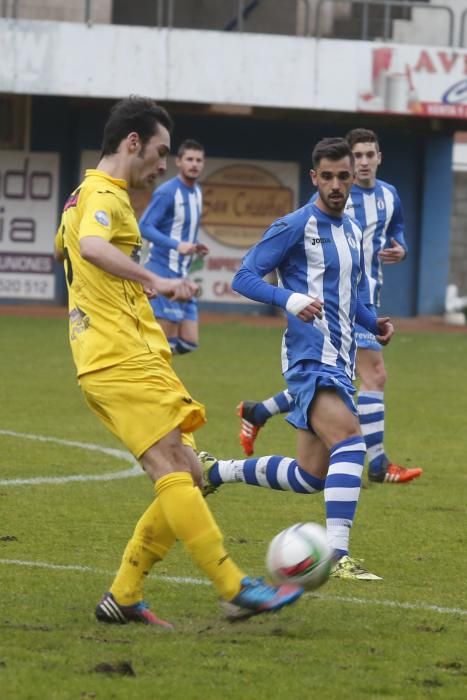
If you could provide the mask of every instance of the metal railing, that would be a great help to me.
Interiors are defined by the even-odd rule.
[[[379,7],[383,9],[383,13],[382,32],[381,39],[386,41],[390,38],[391,32],[391,8],[410,9],[436,10],[445,12],[448,16],[449,20],[448,25],[448,45],[453,47],[454,41],[454,34],[455,16],[451,7],[444,5],[419,2],[413,2],[410,0],[339,0],[339,2],[348,3],[352,5],[362,5],[363,7],[360,39],[365,40],[369,40],[369,7]],[[322,37],[322,9],[324,4],[335,0],[318,0],[316,8],[316,12],[315,35],[318,39]]]
[[[261,4],[263,0],[237,0],[237,10],[236,15],[222,28],[225,32],[234,30],[241,32],[244,30],[244,20]],[[176,0],[154,0],[155,5],[154,20],[154,25],[160,28],[165,27],[170,28],[174,26],[174,21],[176,4]],[[0,0],[1,17],[16,19],[18,18],[21,0]],[[93,7],[99,0],[81,0],[82,6],[82,18],[85,23],[90,24],[92,20],[92,13]]]
[[[19,15],[19,11],[21,4],[21,0],[1,0],[0,4],[1,12],[0,17],[13,19],[17,19]],[[82,8],[82,20],[86,23],[90,24],[93,4],[96,0],[81,0]]]
[[[360,37],[355,37],[364,40],[371,40],[370,31],[370,10],[381,9],[382,13],[380,39],[387,42],[391,37],[391,26],[394,10],[405,10],[408,14],[412,9],[443,12],[448,15],[447,38],[447,45],[454,46],[455,14],[451,7],[437,3],[403,0],[338,0],[339,5],[362,6],[360,21]],[[303,5],[305,36],[314,36],[319,39],[325,36],[323,6],[328,3],[336,4],[336,0],[297,0],[296,7]],[[242,32],[246,31],[246,22],[264,2],[264,0],[237,0],[236,14],[218,30]],[[152,26],[174,28],[178,0],[154,0],[154,22]],[[22,0],[0,0],[1,17],[18,18]],[[81,5],[77,3],[83,22],[91,24],[93,20],[93,11],[98,5],[98,0],[81,0]],[[459,17],[459,46],[463,48],[466,34],[467,8]],[[269,31],[273,33],[285,33],[270,23]],[[269,17],[274,19],[274,13],[272,9]],[[63,7],[67,6],[66,0],[64,0]]]
[[[465,28],[467,17],[467,9],[465,9],[462,13],[460,19],[459,45],[460,49],[465,47],[465,40],[466,36],[465,32]]]

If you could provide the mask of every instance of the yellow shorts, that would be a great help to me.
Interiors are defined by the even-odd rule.
[[[194,437],[190,434],[206,422],[204,406],[193,399],[180,381],[169,363],[161,356],[150,354],[131,359],[112,367],[81,375],[78,380],[88,405],[109,430],[119,438],[138,459],[150,447],[178,427],[182,431],[182,442],[195,448]]]

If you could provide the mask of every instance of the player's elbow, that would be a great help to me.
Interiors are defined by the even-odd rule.
[[[242,265],[237,271],[234,276],[231,283],[231,287],[233,291],[244,296],[248,296],[248,292],[251,286],[252,280],[252,273],[246,268]]]
[[[241,293],[241,281],[239,281],[239,278],[238,271],[233,278],[231,284],[231,286],[232,290],[238,293]]]

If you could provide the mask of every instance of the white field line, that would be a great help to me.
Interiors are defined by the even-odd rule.
[[[368,605],[443,614],[450,615],[467,616],[467,610],[460,608],[450,608],[441,606],[422,603],[418,603],[402,602],[390,600],[379,600],[359,598],[352,596],[337,596],[320,593],[309,593],[308,595],[314,598],[318,598],[325,601],[345,603],[344,604]],[[64,565],[35,561],[12,560],[8,559],[0,559],[0,565],[9,565],[63,571],[70,571],[103,574],[108,576],[112,576],[116,573],[87,566],[79,565]],[[208,580],[188,577],[161,576],[153,575],[149,577],[160,581],[188,585],[211,585]]]
[[[61,484],[82,481],[104,481],[143,475],[142,469],[130,454],[122,450],[89,443],[85,443],[46,436],[23,433],[7,430],[0,430],[0,435],[5,435],[42,442],[50,442],[61,445],[99,452],[129,462],[133,465],[130,469],[105,474],[91,475],[72,475],[65,477],[38,477],[26,479],[12,479],[0,480],[0,486],[34,484]],[[422,610],[451,615],[467,615],[467,610],[459,608],[450,608],[420,603],[406,603],[388,600],[374,600],[315,593],[311,596],[324,600],[363,605],[374,605],[412,610]],[[111,576],[115,573],[80,565],[62,565],[49,563],[17,560],[0,559],[0,565],[13,565],[27,567],[34,567],[52,570],[98,573]],[[186,577],[152,576],[158,580],[189,585],[211,585],[207,580]]]
[[[30,568],[38,568],[50,570],[96,573],[108,576],[115,576],[115,572],[82,565],[63,565],[37,561],[12,560],[8,559],[0,559],[0,565],[12,565]],[[208,580],[185,577],[157,576],[151,575],[148,577],[158,579],[158,580],[167,582],[194,585],[211,585]]]
[[[94,444],[67,440],[48,436],[44,436],[17,432],[8,430],[0,430],[0,436],[3,435],[40,442],[48,442],[69,447],[99,452],[131,464],[131,468],[114,472],[93,475],[91,474],[85,474],[71,475],[63,477],[52,477],[48,476],[29,478],[1,479],[0,486],[34,485],[49,484],[63,484],[73,482],[96,481],[107,481],[138,476],[142,475],[144,472],[133,457],[126,451]]]

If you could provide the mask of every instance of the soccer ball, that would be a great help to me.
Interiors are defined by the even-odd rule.
[[[302,586],[308,590],[313,590],[325,583],[329,576],[334,563],[333,551],[328,543],[325,528],[315,523],[298,523],[284,530],[274,537],[269,546],[266,558],[267,570],[275,583],[292,583]]]

